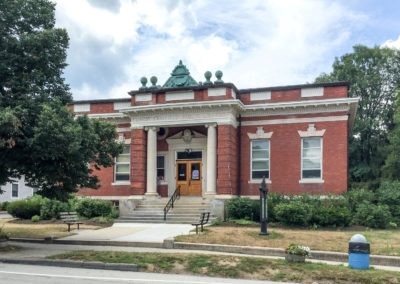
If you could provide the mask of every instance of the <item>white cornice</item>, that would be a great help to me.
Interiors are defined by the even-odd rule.
[[[357,105],[359,98],[340,98],[338,99],[323,99],[315,100],[295,101],[275,103],[256,104],[252,105],[246,105],[242,114],[243,117],[256,116],[281,115],[301,113],[308,113],[340,111],[349,111],[351,105]]]
[[[299,123],[305,123],[324,122],[345,121],[349,120],[347,115],[342,115],[340,116],[335,116],[311,117],[289,118],[281,119],[259,120],[245,121],[241,122],[242,127],[243,126],[247,126],[268,125],[284,124]]]
[[[198,101],[171,103],[161,104],[149,105],[137,106],[133,106],[128,108],[120,109],[119,111],[127,114],[143,112],[152,112],[166,110],[188,109],[203,108],[213,108],[226,106],[235,107],[240,110],[244,108],[243,103],[239,100],[225,100],[203,101]]]

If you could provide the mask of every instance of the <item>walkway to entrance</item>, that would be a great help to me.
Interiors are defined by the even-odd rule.
[[[96,230],[77,230],[73,232],[78,234],[77,235],[69,236],[61,239],[66,240],[95,241],[121,241],[144,242],[153,242],[162,243],[165,239],[189,233],[194,228],[189,224],[149,224],[145,223],[141,224],[135,223],[116,223],[112,226],[107,228]]]

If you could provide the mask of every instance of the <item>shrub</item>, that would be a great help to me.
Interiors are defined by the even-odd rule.
[[[60,217],[60,212],[69,211],[69,207],[68,203],[67,203],[52,199],[44,198],[41,204],[40,215],[41,219],[44,220],[59,219]]]
[[[40,211],[42,199],[42,197],[36,195],[32,197],[27,199],[14,201],[9,203],[7,207],[7,212],[14,217],[16,217],[22,219],[30,219],[35,215],[40,215]]]
[[[392,218],[388,205],[375,205],[370,203],[364,202],[357,207],[356,212],[353,218],[353,224],[361,225],[373,228],[387,228]]]
[[[10,202],[7,201],[0,203],[0,211],[6,211],[7,209],[7,207],[9,203]]]
[[[289,225],[299,225],[303,226],[308,225],[311,217],[312,206],[300,200],[291,200],[287,203],[281,203],[276,205],[275,210],[276,217],[278,221],[284,224]]]
[[[93,199],[85,198],[81,198],[83,199],[79,199],[75,206],[75,209],[77,212],[81,217],[90,218],[102,216],[104,217],[109,216],[112,212],[113,207],[111,202],[107,200]]]
[[[400,221],[400,181],[396,181],[392,182],[383,182],[377,192],[377,194],[378,204],[387,205],[393,217],[397,222]]]
[[[36,215],[32,216],[31,220],[32,222],[36,222],[40,221],[40,216]]]
[[[268,194],[268,209],[267,207],[268,215],[268,222],[274,222],[278,221],[276,217],[275,210],[276,206],[286,201],[288,200],[286,199],[284,195],[275,193],[272,193]],[[259,208],[259,204],[258,206],[258,215],[260,211]]]
[[[352,213],[355,213],[358,205],[359,204],[363,202],[374,203],[376,198],[375,199],[375,194],[371,190],[363,188],[354,188],[356,189],[352,189],[345,193],[345,195],[344,195],[348,202],[349,209],[350,209]]]
[[[318,226],[336,226],[345,227],[349,225],[351,221],[351,211],[347,207],[341,206],[337,207],[333,205],[328,205],[328,206],[321,204],[321,206],[313,208],[312,212],[312,216],[309,224],[314,224]]]
[[[255,206],[256,206],[254,201],[248,198],[236,197],[231,199],[227,202],[227,204],[228,218],[233,219],[246,219],[250,220],[253,219],[253,213]]]
[[[344,227],[349,225],[351,221],[351,212],[348,206],[348,202],[344,197],[340,196],[329,196],[322,199],[318,198],[311,202],[312,208],[312,215],[309,221],[311,225],[318,226],[339,226]]]

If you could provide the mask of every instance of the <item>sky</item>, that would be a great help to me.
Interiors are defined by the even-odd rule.
[[[66,29],[71,40],[64,75],[75,100],[81,100],[130,97],[126,92],[140,88],[140,77],[157,76],[159,85],[163,85],[180,59],[187,66],[196,81],[204,81],[204,71],[211,71],[215,80],[215,70],[223,71],[223,81],[235,84],[238,89],[310,83],[320,74],[330,72],[334,59],[352,51],[352,47],[357,44],[385,46],[400,49],[400,0],[343,0],[339,1],[305,0],[180,0],[56,0],[56,26]]]

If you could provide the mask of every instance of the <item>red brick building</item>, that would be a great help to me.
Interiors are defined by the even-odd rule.
[[[222,82],[222,72],[216,71],[216,81],[211,82],[211,72],[205,72],[206,81],[200,84],[194,80],[181,62],[175,68],[167,82],[162,87],[157,84],[157,78],[151,77],[151,86],[146,86],[148,79],[142,78],[142,88],[129,92],[130,98],[86,101],[76,101],[73,106],[74,112],[115,122],[120,141],[125,144],[124,153],[117,158],[114,167],[103,169],[96,173],[101,178],[101,186],[98,190],[82,189],[79,194],[118,200],[144,196],[170,197],[179,185],[182,195],[223,198],[234,196],[258,196],[258,189],[262,176],[266,177],[270,191],[291,194],[311,193],[316,194],[339,194],[347,191],[348,165],[348,136],[355,117],[358,99],[348,97],[348,84],[343,82],[246,89],[237,89],[234,84]]]

